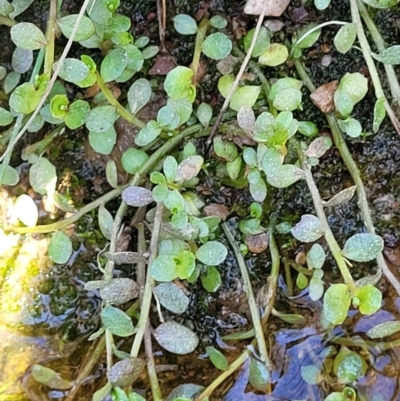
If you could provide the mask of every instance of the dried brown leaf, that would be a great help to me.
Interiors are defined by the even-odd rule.
[[[335,110],[334,101],[334,94],[339,85],[339,81],[333,81],[326,84],[321,85],[318,89],[309,96],[316,107],[317,106],[323,113],[330,113]]]

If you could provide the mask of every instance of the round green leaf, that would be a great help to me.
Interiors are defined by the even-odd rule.
[[[269,390],[271,380],[270,378],[270,374],[265,364],[251,356],[250,362],[249,375],[249,380],[251,384],[256,390],[266,392]]]
[[[220,264],[224,261],[226,257],[228,252],[226,246],[221,243],[217,241],[210,241],[203,245],[197,250],[196,255],[197,259],[202,263],[208,266],[215,266]]]
[[[124,169],[126,171],[130,174],[135,174],[143,165],[148,159],[149,157],[146,152],[142,150],[134,148],[130,148],[122,154],[121,162]]]
[[[9,104],[12,109],[19,113],[24,114],[29,114],[33,112],[39,104],[41,96],[36,90],[33,84],[29,83],[24,83],[16,88],[10,95]]]
[[[225,17],[218,15],[216,15],[211,18],[209,22],[211,26],[217,29],[222,29],[226,27],[228,23],[227,19]]]
[[[112,304],[119,305],[123,304],[133,299],[138,297],[139,293],[139,287],[137,283],[129,278],[114,278],[108,283],[101,287],[99,291],[101,297],[104,301]]]
[[[68,82],[72,83],[77,84],[84,80],[89,74],[89,67],[83,62],[77,59],[73,58],[66,58],[63,63],[59,73],[60,78]],[[53,71],[58,67],[58,62],[53,64]]]
[[[155,287],[153,291],[163,307],[176,314],[181,314],[185,312],[189,304],[189,298],[185,294],[182,289],[173,283],[169,282],[164,282]]]
[[[252,57],[257,57],[261,56],[270,45],[271,33],[263,26],[261,26],[255,45],[254,49],[252,53]],[[254,38],[255,28],[249,30],[244,39],[243,45],[246,52],[248,51]]]
[[[21,77],[21,74],[14,71],[10,71],[6,76],[3,83],[3,87],[4,91],[6,94],[10,94],[16,87],[20,81]],[[34,91],[34,86],[33,89]]]
[[[200,278],[203,288],[207,291],[211,293],[217,291],[220,287],[222,283],[221,276],[219,272],[216,267],[212,266],[208,266],[206,272],[206,274],[201,274]]]
[[[148,205],[154,201],[151,191],[145,188],[138,186],[129,186],[123,190],[122,194],[122,198],[124,202],[131,206],[136,207],[140,207]]]
[[[66,126],[72,130],[76,129],[83,125],[90,113],[90,107],[89,103],[83,100],[78,99],[68,106],[68,110],[64,118]]]
[[[1,107],[0,108],[0,126],[4,126],[8,125],[12,123],[14,119],[13,115],[8,111]]]
[[[302,100],[302,95],[301,91],[293,88],[285,88],[278,92],[275,97],[273,101],[273,105],[277,110],[282,111],[292,111],[301,108]]]
[[[296,282],[297,287],[301,290],[307,287],[308,283],[308,281],[307,276],[302,273],[299,273],[297,277]]]
[[[11,27],[11,38],[15,45],[22,49],[29,50],[35,50],[40,49],[46,46],[47,42],[45,37],[42,31],[35,25],[31,23],[27,22],[21,22]]]
[[[213,113],[212,108],[209,104],[205,103],[201,103],[198,108],[196,114],[197,117],[199,121],[204,127],[208,127],[209,124],[211,120],[212,116]]]
[[[285,188],[291,185],[304,177],[304,173],[301,169],[294,165],[284,164],[286,165],[281,166],[267,174],[267,180],[269,184],[276,188]],[[313,242],[314,241],[308,241]]]
[[[135,144],[138,146],[144,146],[149,144],[155,140],[160,134],[162,130],[156,121],[151,120],[147,123],[146,127],[142,128],[136,136],[135,139]]]
[[[171,321],[162,324],[156,328],[154,332],[154,336],[157,342],[164,348],[168,351],[177,354],[182,355],[187,354],[192,352],[196,349],[199,342],[198,336],[192,331],[186,327],[173,321]]]
[[[29,180],[32,187],[36,192],[42,195],[45,195],[54,190],[56,185],[57,177],[56,170],[54,166],[47,158],[41,157],[36,163],[31,166],[29,173]]]
[[[381,52],[379,54],[378,60],[387,65],[395,65],[400,64],[400,45],[394,45],[396,46],[392,46],[385,49]]]
[[[60,231],[56,231],[52,236],[49,244],[48,253],[51,260],[55,263],[59,264],[63,264],[67,263],[71,255],[73,250],[71,241],[67,235]]]
[[[69,101],[67,96],[63,94],[56,94],[51,100],[50,105],[50,109],[51,113],[54,117],[58,119],[63,119],[65,116],[67,108],[68,110]]]
[[[168,282],[174,280],[176,277],[177,279],[176,266],[173,256],[169,255],[163,255],[158,257],[154,260],[150,266],[150,273],[153,279],[160,282]]]
[[[86,40],[90,38],[95,32],[95,27],[91,19],[86,16],[83,16],[79,24],[79,26],[73,39],[73,40],[78,42]],[[65,37],[70,38],[78,18],[78,14],[72,14],[61,18],[56,21],[61,31]]]
[[[119,309],[108,305],[104,307],[100,314],[102,322],[106,329],[110,330],[111,333],[120,337],[128,337],[134,333],[134,327],[131,319],[126,313]]]
[[[331,0],[314,0],[315,7],[319,10],[325,10],[330,4]]]
[[[95,132],[91,131],[88,138],[91,146],[95,151],[101,154],[107,155],[111,153],[113,149],[117,139],[117,135],[114,127],[112,127],[106,131],[99,132]]]
[[[348,285],[344,284],[334,284],[329,287],[325,293],[324,297],[323,308],[323,312],[326,319],[331,323],[335,325],[343,323],[347,316],[351,301],[351,296],[350,291]]]
[[[98,133],[104,132],[109,130],[112,128],[117,117],[116,109],[112,106],[104,105],[106,106],[99,106],[91,109],[90,113],[86,120],[85,124],[88,130]]]
[[[106,209],[104,205],[101,205],[99,209],[98,215],[99,227],[101,232],[106,239],[110,240],[111,238],[113,225],[114,221],[112,216],[110,212]]]
[[[298,240],[302,242],[313,242],[321,238],[324,234],[324,229],[320,220],[316,216],[307,214],[302,216],[300,222],[294,227],[291,230],[292,235]]]
[[[12,167],[8,165],[4,166],[3,164],[0,164],[0,172],[1,172],[3,168],[5,168],[2,184],[7,185],[13,186],[17,184],[19,181],[19,175],[17,170]]]
[[[383,239],[379,236],[374,234],[368,233],[364,233],[360,234],[356,234],[347,240],[343,249],[342,254],[347,258],[359,262],[366,262],[372,260],[383,250],[384,244]]]
[[[357,300],[358,307],[361,313],[365,315],[371,315],[378,311],[381,307],[382,303],[382,293],[376,287],[371,284],[366,285],[357,289],[354,296]]]
[[[261,86],[247,85],[242,86],[235,90],[234,94],[233,94],[229,105],[232,110],[238,111],[245,106],[249,107],[253,107],[261,91]]]
[[[173,18],[174,27],[177,32],[183,35],[192,35],[197,33],[197,24],[195,20],[190,16],[186,14],[179,14]]]
[[[258,62],[261,64],[269,66],[277,66],[282,64],[288,59],[289,53],[287,47],[281,44],[277,43],[272,43],[260,56]]]
[[[195,89],[192,83],[193,74],[193,70],[189,68],[181,66],[177,66],[172,70],[168,73],[164,83],[164,89],[170,98],[176,99],[187,98],[192,102],[194,100],[196,93]]]
[[[232,42],[225,34],[218,32],[219,33],[214,33],[208,36],[203,43],[202,48],[202,52],[208,57],[214,60],[219,60],[223,59],[228,56],[231,52],[232,48]]]
[[[33,62],[33,51],[31,50],[27,50],[16,47],[13,53],[12,58],[12,66],[14,71],[21,74],[28,72]]]
[[[38,217],[38,210],[36,205],[33,199],[29,196],[25,194],[21,194],[16,200],[14,208],[15,208],[15,213],[18,218],[25,226],[30,227],[35,227],[37,223]]]
[[[227,370],[229,366],[228,360],[226,358],[220,351],[211,346],[207,346],[209,347],[206,347],[206,352],[211,361],[216,368],[220,370]]]
[[[102,61],[100,69],[100,73],[105,82],[110,82],[116,80],[122,73],[125,69],[128,63],[128,59],[127,52],[121,48],[117,48],[110,51]]]

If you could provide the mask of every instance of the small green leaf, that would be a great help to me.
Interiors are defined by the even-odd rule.
[[[100,230],[103,235],[107,240],[111,239],[113,225],[114,221],[112,216],[110,212],[106,209],[104,205],[101,205],[99,209],[98,215],[98,219]]]
[[[380,126],[384,119],[386,115],[386,111],[385,106],[386,99],[384,98],[380,98],[375,102],[374,109],[373,130],[374,133],[378,133]]]
[[[122,165],[125,171],[126,171],[130,174],[134,174],[140,170],[145,162],[147,161],[149,157],[145,151],[135,148],[131,148],[123,153],[121,160]]]
[[[50,105],[50,109],[51,113],[55,118],[60,119],[64,119],[65,116],[68,108],[69,102],[69,100],[67,96],[63,94],[56,94],[51,100]]]
[[[0,108],[0,126],[6,126],[12,123],[14,119],[13,115],[8,111],[1,107]]]
[[[170,97],[174,99],[188,98],[192,102],[194,101],[196,94],[195,88],[192,83],[193,73],[192,69],[185,67],[181,66],[177,66],[172,70],[168,73],[164,83],[164,89],[168,95]]]
[[[108,131],[112,128],[117,117],[116,109],[112,106],[105,105],[103,106],[99,106],[91,109],[90,113],[86,120],[85,124],[87,129],[96,133],[99,133]]]
[[[107,378],[114,388],[123,391],[119,388],[131,387],[134,382],[139,378],[145,367],[146,363],[143,359],[134,357],[129,357],[117,362],[107,370]],[[113,400],[118,401],[122,401],[120,397],[115,399],[113,396]]]
[[[293,88],[285,88],[278,92],[274,98],[273,102],[273,106],[278,110],[283,111],[292,111],[297,109],[301,109],[302,99],[302,95],[301,91]]]
[[[83,16],[80,22],[77,30],[73,40],[77,42],[86,40],[90,38],[95,32],[95,27],[91,19],[86,16]],[[79,16],[78,14],[71,14],[57,20],[57,23],[61,31],[65,37],[70,38]]]
[[[304,173],[301,169],[294,165],[285,164],[274,171],[267,174],[267,180],[269,184],[276,188],[285,188],[291,185],[304,177]]]
[[[298,126],[298,132],[303,135],[309,138],[312,138],[318,135],[319,131],[318,126],[314,123],[310,121],[299,121]]]
[[[134,327],[131,318],[124,312],[118,308],[107,305],[102,310],[100,315],[102,322],[106,329],[110,330],[111,333],[120,337],[128,337],[134,333]]]
[[[263,65],[274,67],[283,64],[287,59],[289,55],[288,49],[285,45],[277,43],[272,43],[260,56],[258,62]]]
[[[250,193],[254,200],[254,201],[259,202],[263,202],[265,199],[267,195],[267,188],[265,182],[261,177],[256,183],[250,183],[249,187]]]
[[[325,202],[323,200],[323,206],[326,207],[331,207],[348,202],[352,199],[357,188],[357,186],[355,185],[341,191],[331,198],[329,201]]]
[[[332,145],[332,141],[330,137],[322,136],[320,136],[312,141],[305,152],[304,152],[307,157],[317,158],[321,158],[326,152],[326,151],[330,149]]]
[[[348,285],[344,284],[334,284],[329,287],[325,293],[324,297],[323,308],[323,312],[326,319],[331,323],[337,325],[343,323],[347,316],[351,301],[351,296],[350,291]]]
[[[89,133],[89,142],[92,148],[97,152],[101,154],[107,155],[111,153],[117,140],[117,134],[113,126],[107,130],[99,132],[95,132],[91,131]]]
[[[217,291],[220,287],[222,283],[221,276],[219,272],[216,267],[212,266],[208,266],[206,272],[206,274],[201,274],[200,278],[203,288],[207,291],[211,293]]]
[[[400,330],[400,321],[386,321],[388,322],[381,323],[374,326],[366,332],[367,336],[373,339],[386,337],[394,334],[399,332]]]
[[[24,83],[18,87],[10,94],[9,104],[12,109],[18,113],[25,114],[30,114],[35,110],[39,103],[41,97],[39,93],[35,88],[33,84],[29,83]]]
[[[317,244],[313,244],[311,248],[307,254],[307,264],[310,269],[321,269],[325,261],[325,257],[326,257],[324,250],[321,245]]]
[[[63,63],[59,73],[60,78],[68,82],[72,83],[77,84],[84,80],[89,74],[89,69],[87,65],[83,62],[77,59],[73,58],[66,58]],[[58,62],[53,64],[53,71],[58,67]]]
[[[127,98],[128,96],[128,101],[131,113],[136,114],[140,110],[150,101],[152,93],[150,82],[146,79],[142,78],[135,81],[131,86],[128,91]]]
[[[162,283],[156,286],[153,291],[157,298],[160,302],[163,307],[176,314],[181,314],[185,312],[189,304],[189,298],[185,294],[182,289],[175,284],[170,282],[165,282],[167,283]]]
[[[334,361],[333,370],[342,384],[343,383],[350,383],[358,379],[364,375],[367,367],[365,361],[361,357],[361,356],[343,346],[336,356]]]
[[[212,116],[213,113],[212,108],[209,104],[205,103],[201,103],[198,108],[197,111],[196,115],[199,121],[203,126],[207,128],[211,120]]]
[[[177,276],[176,270],[176,266],[173,255],[163,255],[158,257],[154,260],[150,266],[150,273],[153,279],[160,282],[168,282],[174,280]]]
[[[227,161],[231,161],[235,160],[238,156],[238,152],[237,148],[235,144],[231,142],[226,141],[228,142],[223,141],[221,137],[219,136],[218,136],[214,138],[213,143],[214,147],[214,151],[217,156],[226,160]]]
[[[13,53],[12,58],[12,67],[15,72],[22,74],[28,72],[33,62],[33,51],[31,50],[27,50],[16,47]]]
[[[356,38],[357,34],[357,28],[354,23],[350,23],[341,27],[335,36],[334,40],[334,44],[338,51],[343,54],[350,50]]]
[[[307,35],[300,41],[302,42],[297,43],[294,49],[294,54],[296,59],[297,58],[301,57],[301,49],[305,49],[310,47],[314,45],[315,43],[319,38],[321,34],[321,29],[315,30],[315,31],[308,34],[308,33],[311,29],[315,28],[315,24],[310,24],[300,31],[298,35],[299,38],[303,36],[303,35]],[[296,50],[300,53],[297,55],[295,54]]]
[[[250,85],[242,86],[235,90],[234,94],[232,96],[229,106],[232,110],[238,111],[245,106],[249,107],[253,107],[258,98],[261,91],[261,86]]]
[[[73,250],[71,241],[67,235],[60,231],[56,231],[52,236],[50,242],[48,250],[49,255],[51,260],[55,263],[59,264],[63,264],[67,263],[71,255]]]
[[[381,52],[379,54],[376,58],[383,63],[387,65],[396,65],[400,64],[400,45],[396,45],[385,49]]]
[[[2,183],[1,184],[13,186],[17,184],[19,181],[19,176],[18,171],[14,168],[8,165],[4,166],[4,164],[0,164],[0,177],[2,174],[3,167],[5,170]]]
[[[223,59],[228,56],[231,52],[232,48],[232,43],[230,39],[223,33],[218,32],[210,35],[205,39],[202,45],[202,52],[208,57],[214,60],[219,60]]]
[[[10,94],[16,87],[20,81],[22,75],[14,71],[10,71],[6,76],[3,83],[3,87],[4,91],[6,94]],[[33,89],[34,91],[34,88],[32,84]]]
[[[364,262],[372,260],[383,250],[384,244],[383,239],[379,236],[374,234],[368,233],[363,233],[361,234],[356,234],[347,240],[344,246],[342,253],[346,258],[359,262]]]
[[[38,210],[36,205],[33,199],[29,196],[25,194],[21,194],[16,200],[14,208],[15,214],[18,218],[25,226],[30,227],[35,227],[37,223],[38,217]]]
[[[184,279],[188,279],[192,274],[195,269],[196,264],[195,261],[195,257],[193,253],[191,251],[187,250],[183,250],[177,255],[176,255],[174,259],[176,268],[176,272],[179,278],[183,280]],[[187,222],[187,220],[184,221]]]
[[[29,50],[35,50],[40,49],[46,46],[47,42],[45,37],[43,33],[37,26],[32,23],[26,22],[21,22],[11,27],[11,38],[15,45],[22,49]]]
[[[195,20],[190,16],[186,14],[177,14],[173,19],[174,27],[177,32],[183,35],[192,35],[197,33],[197,24]]]
[[[263,26],[261,26],[252,54],[252,57],[257,57],[261,56],[270,45],[271,33]],[[247,52],[249,49],[253,40],[254,35],[255,31],[255,28],[251,28],[247,33],[245,37],[243,42],[244,50]]]
[[[227,19],[224,17],[219,15],[215,15],[217,16],[214,16],[210,19],[209,24],[213,27],[217,29],[222,29],[226,27],[228,23]]]
[[[314,0],[315,7],[319,10],[325,10],[330,4],[331,0]]]
[[[357,300],[356,302],[361,313],[365,315],[371,315],[378,311],[381,307],[382,301],[382,293],[376,287],[371,284],[368,284],[360,288],[357,288],[354,296]]]
[[[90,107],[89,103],[83,100],[78,99],[69,105],[67,112],[64,118],[65,123],[69,129],[73,130],[79,128],[84,124],[90,113]]]
[[[313,215],[306,214],[302,216],[300,222],[295,225],[291,230],[292,235],[298,240],[302,242],[313,242],[321,238],[324,234],[324,230],[323,226],[321,222],[317,217]]]
[[[316,270],[315,270],[309,284],[309,294],[311,301],[315,301],[319,300],[322,296],[324,291],[324,284],[320,277],[318,276],[322,276],[323,272],[322,270],[318,269]]]
[[[47,158],[41,157],[36,163],[31,166],[29,173],[29,180],[32,187],[36,192],[42,195],[48,194],[54,191],[56,184],[57,179],[56,170],[54,166]]]
[[[303,273],[299,273],[297,277],[296,282],[297,287],[301,290],[307,287],[308,286],[308,282],[307,275],[306,277]]]
[[[110,51],[102,61],[100,69],[100,73],[102,77],[105,82],[110,82],[116,80],[122,73],[125,69],[128,63],[128,58],[127,54],[125,50],[121,48],[117,48]]]
[[[129,278],[113,278],[110,282],[106,283],[100,287],[100,296],[103,301],[113,304],[117,305],[121,305],[139,296],[139,287],[137,283]]]
[[[204,388],[204,387],[199,385],[190,383],[185,383],[187,384],[182,384],[178,385],[175,389],[171,391],[166,400],[167,401],[174,401],[178,398],[184,398],[189,399],[189,400],[194,398],[194,396],[201,392]]]
[[[160,134],[162,130],[161,128],[156,121],[152,120],[147,123],[146,127],[142,128],[139,132],[137,136],[135,138],[135,144],[139,146],[144,146],[149,144],[152,142],[157,139],[157,138]]]
[[[168,351],[175,354],[184,355],[192,352],[196,349],[199,342],[198,336],[192,331],[188,328],[184,326],[173,321],[168,321],[170,322],[163,323],[156,328],[154,332],[154,336],[157,342],[164,348]]]
[[[260,391],[267,392],[270,386],[270,374],[265,364],[259,361],[253,357],[251,357],[250,360],[249,376],[249,380],[251,384],[256,390]]]
[[[237,158],[232,161],[228,161],[226,164],[226,168],[230,179],[234,181],[238,179],[241,170],[242,164],[242,160],[240,156],[237,157]]]
[[[167,156],[164,161],[163,165],[163,169],[167,182],[174,182],[177,174],[178,168],[178,164],[175,158],[171,156]]]
[[[229,366],[228,360],[226,358],[220,351],[216,349],[212,346],[208,346],[207,348],[206,346],[206,352],[212,363],[217,369],[222,370],[227,370]]]
[[[145,188],[138,186],[129,186],[123,190],[122,194],[122,198],[124,202],[133,207],[139,207],[146,206],[154,201],[151,191]]]
[[[349,136],[353,138],[356,138],[360,136],[362,132],[362,127],[359,121],[351,117],[348,118],[344,120],[342,120],[338,119],[337,121],[340,128],[343,131]]]
[[[202,263],[208,266],[216,266],[220,264],[224,261],[226,257],[228,252],[226,246],[221,243],[217,241],[210,241],[203,245],[197,250],[196,255],[197,259]]]
[[[106,165],[106,176],[107,180],[111,187],[116,188],[118,188],[118,174],[116,164],[114,160],[109,160]]]
[[[198,155],[192,155],[194,156],[189,156],[182,160],[178,167],[175,179],[176,182],[183,182],[188,181],[196,177],[200,171],[203,165],[204,161],[203,157]]]

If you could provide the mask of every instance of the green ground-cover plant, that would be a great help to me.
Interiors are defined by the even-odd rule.
[[[300,270],[295,281],[300,289],[308,287],[310,299],[323,302],[322,323],[326,330],[344,322],[351,307],[369,316],[381,308],[382,294],[376,286],[376,276],[354,280],[349,266],[377,259],[379,268],[387,275],[382,257],[383,241],[373,228],[361,177],[339,131],[349,139],[363,135],[363,128],[352,112],[367,93],[367,79],[358,72],[344,74],[334,95],[334,115],[328,115],[328,122],[336,128],[332,139],[319,135],[315,122],[296,119],[303,107],[304,84],[312,90],[302,63],[303,51],[317,42],[322,28],[332,23],[342,25],[333,40],[337,50],[343,54],[352,48],[357,36],[371,73],[377,97],[372,130],[377,133],[386,113],[396,122],[373,65],[372,57],[385,64],[399,64],[398,46],[379,50],[379,54],[370,55],[358,12],[366,19],[364,7],[351,0],[353,23],[331,22],[306,28],[284,44],[260,23],[238,43],[252,60],[258,81],[239,83],[233,69],[219,77],[217,88],[235,117],[220,126],[220,132],[213,137],[211,126],[218,130],[219,117],[214,115],[212,106],[198,97],[198,71],[201,58],[219,61],[227,58],[234,47],[227,32],[228,22],[223,16],[205,17],[199,22],[184,13],[174,17],[174,28],[181,35],[196,35],[192,66],[178,65],[167,74],[163,82],[166,104],[158,110],[156,118],[145,122],[135,115],[153,98],[153,83],[142,76],[159,49],[146,37],[135,38],[131,33],[131,20],[118,13],[120,1],[87,1],[79,14],[63,15],[53,0],[47,33],[42,32],[35,24],[14,21],[12,3],[0,11],[16,46],[11,71],[0,70],[4,96],[8,101],[8,109],[0,107],[0,125],[12,127],[9,146],[2,157],[0,183],[15,186],[19,179],[18,170],[9,166],[11,151],[29,117],[29,132],[38,132],[46,123],[57,127],[52,133],[23,156],[30,165],[29,180],[34,191],[53,200],[57,208],[73,215],[52,224],[37,226],[39,214],[35,202],[25,194],[17,197],[14,208],[22,227],[4,227],[2,233],[52,233],[47,253],[54,263],[65,264],[73,252],[72,242],[63,230],[90,211],[97,209],[99,231],[108,242],[108,249],[97,264],[104,278],[86,283],[87,291],[97,290],[102,300],[101,325],[89,340],[100,338],[94,357],[87,365],[89,370],[105,348],[107,356],[107,384],[95,393],[92,400],[101,400],[111,392],[116,400],[139,400],[143,398],[131,390],[121,390],[132,386],[147,364],[153,399],[162,400],[154,364],[148,319],[152,299],[157,302],[160,324],[154,329],[154,338],[162,348],[179,355],[191,353],[197,348],[200,339],[194,331],[172,318],[187,311],[189,298],[178,282],[194,283],[197,279],[208,293],[217,292],[222,283],[221,267],[229,251],[218,237],[224,232],[236,256],[246,288],[254,329],[243,337],[254,337],[257,349],[244,351],[231,365],[222,352],[211,346],[206,348],[209,359],[222,373],[207,389],[197,386],[173,391],[167,399],[182,400],[201,393],[197,400],[206,399],[219,383],[250,358],[250,384],[259,391],[271,392],[270,374],[272,369],[264,332],[268,317],[272,313],[279,267],[279,250],[274,237],[275,225],[278,233],[286,217],[274,215],[273,206],[264,207],[269,195],[305,179],[316,214],[304,214],[295,225],[283,231],[301,243],[312,244],[306,255],[307,275]],[[57,192],[57,167],[43,154],[53,138],[68,129],[84,128],[88,133],[88,142],[97,153],[109,155],[118,139],[114,124],[119,116],[138,128],[134,146],[121,155],[122,168],[131,176],[128,183],[120,186],[115,161],[107,162],[106,178],[113,190],[77,211],[71,205],[69,196]],[[205,199],[194,189],[210,171],[210,164],[192,142],[181,143],[193,134],[209,137],[220,175],[229,182],[248,189],[253,200],[247,217],[240,220],[238,227],[242,235],[268,234],[273,265],[261,313],[253,295],[243,256],[248,250],[238,244],[220,215],[204,215]],[[337,194],[328,201],[322,201],[311,170],[334,144],[350,166],[355,185]],[[356,188],[368,232],[360,232],[346,239],[336,239],[328,224],[325,209],[351,200]],[[339,352],[328,353],[323,357],[334,364],[330,373],[341,385],[351,383],[365,374],[369,361],[343,345]],[[138,252],[116,252],[116,242],[128,207],[143,211],[150,234],[150,245],[148,250],[143,223],[138,224]],[[79,58],[68,57],[54,58],[54,24],[68,40],[90,50]],[[51,369],[37,364],[31,372],[35,380],[53,389],[70,389],[74,385]],[[296,65],[299,78],[283,74],[269,83],[262,72],[263,68],[282,67],[288,60]],[[330,284],[324,282],[324,265],[328,251],[333,256],[343,280]],[[101,91],[92,99],[71,98],[65,84],[73,86],[77,93],[96,84]],[[137,264],[137,283],[130,277],[114,277],[114,267],[119,264]],[[313,384],[320,383],[321,369],[309,364],[301,371],[304,381]],[[400,329],[395,323],[375,326],[367,335],[374,338],[395,333]],[[355,399],[354,391],[346,386],[343,391],[330,394],[325,400]],[[111,82],[127,86],[126,95],[117,100],[107,85]],[[133,337],[130,354],[118,348],[115,337]],[[235,135],[247,140],[244,145],[227,139],[223,131],[231,128]],[[107,209],[107,202],[119,196],[122,202],[116,212]],[[71,401],[86,377],[80,375],[68,397]],[[21,83],[21,75],[30,70],[33,61],[35,65],[30,81]],[[286,315],[274,312],[287,322],[299,322],[297,315]],[[98,50],[105,56],[97,64],[89,54]],[[322,10],[329,6],[329,2],[315,1],[316,8]],[[391,3],[365,2],[372,7],[388,7]],[[120,307],[136,299],[133,312]],[[147,361],[138,355],[144,342]]]

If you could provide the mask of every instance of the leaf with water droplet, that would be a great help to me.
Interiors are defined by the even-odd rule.
[[[130,148],[123,153],[121,160],[122,165],[125,171],[130,174],[134,174],[140,170],[149,157],[143,150],[134,148]]]
[[[365,315],[371,315],[378,311],[381,307],[382,303],[382,294],[379,289],[374,286],[370,284],[364,286],[356,289],[353,299],[353,304],[355,303],[358,307],[361,313]]]
[[[168,351],[175,354],[184,355],[193,352],[197,347],[199,342],[199,338],[193,331],[186,327],[174,321],[163,323],[156,328],[154,332],[154,336],[157,342],[164,348]]]
[[[291,230],[292,235],[298,240],[302,242],[313,242],[321,238],[324,234],[324,230],[323,226],[321,222],[317,217],[313,215],[306,214],[301,217],[301,221],[295,225]]]
[[[189,304],[189,298],[185,294],[182,289],[175,284],[170,282],[165,282],[167,283],[162,283],[155,287],[153,291],[163,307],[176,314],[181,314],[185,312]]]
[[[219,32],[208,35],[204,41],[202,45],[202,52],[208,57],[214,60],[219,60],[223,59],[228,56],[231,52],[232,48],[232,43],[230,39],[224,34]]]
[[[45,36],[41,30],[37,26],[32,23],[26,22],[21,22],[11,27],[11,38],[15,45],[21,48],[27,50],[35,50],[40,49],[46,46],[47,42]]]
[[[326,151],[330,149],[332,145],[332,141],[330,137],[325,136],[321,136],[313,140],[305,152],[304,152],[306,156],[310,157],[319,158],[323,156],[326,152]]]
[[[372,260],[383,250],[384,244],[383,239],[379,236],[374,234],[368,233],[362,233],[360,234],[356,234],[347,240],[342,251],[343,256],[351,260],[359,262],[366,262]]]
[[[213,112],[211,107],[209,104],[205,103],[201,103],[198,108],[197,111],[196,115],[199,121],[204,127],[208,127],[209,124],[212,117]]]
[[[206,274],[201,274],[200,278],[203,288],[207,291],[211,293],[217,291],[220,287],[222,283],[221,276],[217,268],[213,266],[208,266],[206,270]]]
[[[183,35],[191,35],[196,34],[197,30],[197,24],[195,20],[190,16],[186,14],[177,14],[173,19],[174,27],[177,32]]]
[[[176,277],[177,279],[176,266],[173,256],[166,254],[165,255],[159,256],[151,263],[150,268],[150,273],[153,279],[160,282],[168,282],[174,280]]]
[[[249,380],[251,384],[256,390],[261,391],[268,391],[270,384],[270,375],[266,365],[259,361],[253,357],[251,357],[250,361],[249,376]]]
[[[355,352],[351,351],[346,347],[342,346],[340,351],[335,358],[333,367],[333,371],[337,376],[342,383],[350,383],[358,379],[364,375],[366,371],[367,366],[365,362],[362,357]]]
[[[15,71],[21,74],[28,72],[33,62],[33,51],[31,50],[22,49],[18,47],[16,47],[13,53],[12,58],[12,66],[14,70]]]
[[[131,113],[135,114],[145,106],[151,99],[152,91],[150,83],[147,79],[142,78],[135,81],[130,87],[128,91],[127,97]]]
[[[319,300],[322,296],[324,291],[324,286],[323,282],[319,276],[322,275],[319,273],[323,273],[322,270],[318,269],[316,270],[315,270],[309,284],[309,294],[311,301],[315,301]]]
[[[89,39],[95,32],[95,26],[91,19],[86,16],[82,16],[80,22],[73,40],[77,42],[83,41]],[[65,37],[69,39],[71,36],[76,23],[79,16],[78,14],[71,14],[57,20],[57,23],[61,31]]]
[[[307,264],[310,269],[321,269],[325,261],[325,255],[326,257],[324,250],[321,245],[317,244],[313,244],[311,248],[307,254]]]
[[[327,290],[324,295],[323,310],[324,315],[327,321],[335,325],[343,323],[347,316],[351,301],[351,296],[349,286],[345,284],[332,284]]]
[[[33,84],[26,82],[19,86],[12,92],[10,96],[9,103],[10,107],[15,111],[22,114],[29,114],[33,112],[39,104],[41,96],[39,92],[35,88]]]
[[[226,257],[228,252],[226,246],[221,243],[217,241],[209,241],[203,245],[197,250],[196,255],[197,259],[202,263],[209,266],[216,266],[220,264],[224,261]]]
[[[252,108],[248,106],[242,106],[239,110],[237,115],[237,119],[239,127],[243,129],[247,134],[251,134],[253,131],[255,127],[256,120],[254,112]]]
[[[197,176],[201,169],[203,165],[204,161],[203,157],[198,155],[192,155],[194,156],[189,156],[182,161],[179,165],[177,171],[175,179],[176,182],[182,182],[190,180]]]
[[[48,253],[51,260],[55,263],[59,264],[63,264],[67,263],[71,255],[73,250],[71,241],[67,235],[60,231],[57,231],[52,235],[48,249]]]
[[[106,302],[116,305],[120,305],[125,303],[139,296],[139,287],[136,282],[131,279],[127,278],[115,278],[110,281],[100,288],[100,297]]]
[[[105,155],[107,155],[111,153],[117,140],[117,134],[115,129],[112,125],[108,130],[100,132],[90,131],[88,139],[91,147],[98,153]]]
[[[285,188],[291,185],[304,177],[303,171],[295,165],[286,164],[281,166],[274,171],[270,169],[267,175],[267,180],[269,184],[277,188]]]
[[[342,26],[337,33],[334,38],[334,44],[336,48],[340,53],[344,54],[348,52],[352,47],[357,35],[357,26],[353,23],[349,23]]]
[[[384,119],[386,115],[386,111],[385,107],[386,99],[384,98],[380,98],[375,102],[374,109],[373,130],[374,133],[378,133],[380,126]]]

